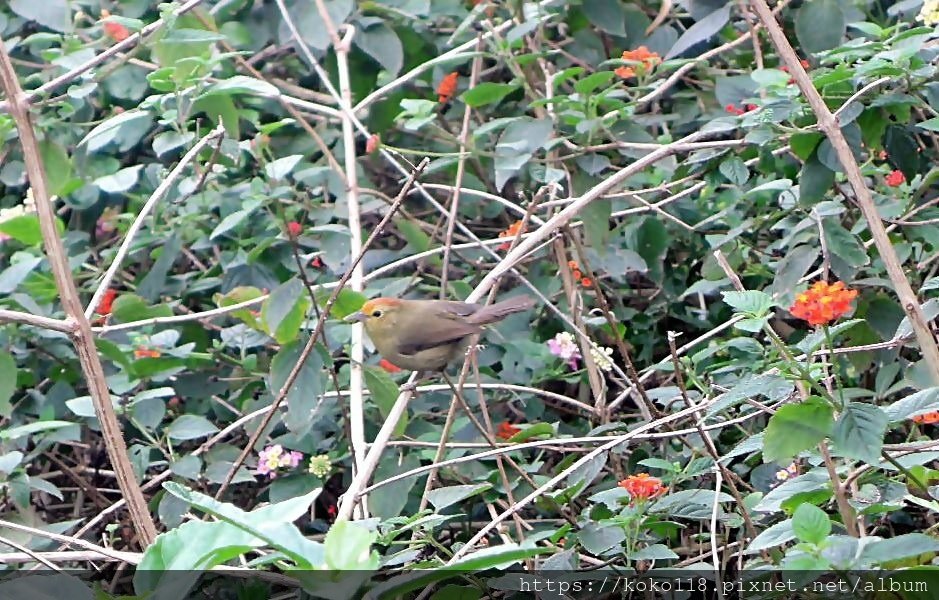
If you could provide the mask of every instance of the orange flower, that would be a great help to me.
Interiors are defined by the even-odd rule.
[[[507,421],[503,421],[499,426],[496,436],[501,439],[508,440],[521,431],[521,429],[511,424]]]
[[[842,281],[830,285],[826,282],[818,281],[810,289],[797,295],[795,301],[789,310],[795,317],[805,320],[812,325],[825,325],[839,318],[852,310],[852,302],[859,293],[855,290],[847,289]]]
[[[402,369],[394,365],[386,359],[381,359],[379,363],[379,367],[389,373],[397,373],[403,370]]]
[[[161,356],[161,354],[158,350],[146,348],[147,347],[139,346],[134,352],[135,358],[157,358]]]
[[[593,284],[591,279],[587,277],[583,277],[580,281],[581,285],[586,288],[592,287]]]
[[[109,21],[103,23],[103,29],[106,35],[116,41],[120,42],[126,39],[131,35],[129,30],[123,25],[117,22]],[[100,12],[101,19],[105,19],[111,16],[111,14],[108,10],[104,9]]]
[[[442,79],[436,90],[438,97],[438,103],[445,104],[449,102],[457,91],[459,73],[455,72],[451,72]]]
[[[638,473],[640,474],[630,476],[618,483],[618,486],[627,490],[633,500],[646,500],[660,495],[666,492],[668,488],[662,485],[662,481],[658,478],[652,477],[647,473]]]
[[[898,170],[894,170],[886,176],[885,181],[888,186],[893,187],[898,187],[906,181],[905,176],[902,171]]]
[[[652,70],[654,66],[661,62],[661,58],[657,53],[649,51],[647,47],[643,45],[633,50],[623,52],[621,58],[626,61],[631,61],[639,63],[636,67],[624,66],[618,68],[614,71],[616,75],[622,78],[630,78],[638,75],[643,75]]]
[[[379,148],[381,144],[381,140],[379,134],[372,134],[368,139],[366,143],[366,153],[371,154],[375,152]]]
[[[115,290],[110,288],[104,293],[96,313],[103,315],[111,315],[113,303],[117,296],[118,292]]]
[[[288,235],[292,238],[299,236],[302,232],[303,228],[301,224],[295,221],[291,221],[287,223],[287,231]]]
[[[939,411],[934,411],[932,412],[914,416],[912,419],[915,423],[924,424],[934,424],[939,423]]]
[[[516,236],[523,232],[522,226],[524,222],[520,221],[516,221],[505,230],[499,234],[499,238],[512,236]],[[502,251],[508,250],[511,246],[510,242],[505,242],[498,247],[497,250]]]

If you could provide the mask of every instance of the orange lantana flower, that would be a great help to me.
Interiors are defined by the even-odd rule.
[[[661,58],[657,53],[649,51],[646,46],[640,46],[634,50],[624,51],[621,56],[622,60],[638,62],[639,64],[635,66],[623,66],[618,68],[614,71],[617,76],[624,78],[629,78],[644,74],[651,70],[656,65],[661,62]]]
[[[914,416],[912,419],[915,423],[924,424],[934,424],[939,423],[939,411],[934,411],[932,412]]]
[[[134,350],[134,354],[135,358],[157,358],[161,356],[160,351],[141,346]]]
[[[524,232],[523,227],[523,221],[516,221],[505,230],[499,233],[499,238],[505,237],[516,236]],[[506,242],[498,246],[497,250],[502,251],[508,250],[511,246],[510,242]]]
[[[456,93],[457,89],[459,73],[457,72],[451,72],[442,79],[436,90],[438,97],[438,102],[442,104],[448,103]]]
[[[905,176],[902,171],[898,170],[894,170],[886,176],[885,181],[888,186],[893,187],[897,187],[901,185],[906,181]]]
[[[107,21],[103,23],[103,29],[106,35],[116,41],[120,42],[128,38],[131,34],[127,27],[115,21]],[[100,14],[102,19],[110,17],[111,13],[107,10],[102,10]]]
[[[630,476],[618,483],[618,486],[627,490],[633,500],[645,500],[656,497],[666,492],[668,488],[662,485],[661,479],[651,476],[647,473],[638,473],[640,474]]]
[[[503,421],[499,426],[496,436],[504,440],[508,440],[518,433],[521,432],[521,428],[515,426],[511,424],[507,421]]]
[[[111,315],[113,303],[118,294],[117,290],[111,289],[109,288],[104,294],[97,309],[97,313],[101,315]]]
[[[797,295],[794,303],[789,309],[793,316],[805,320],[812,325],[826,325],[851,311],[852,303],[859,293],[855,290],[847,289],[842,281],[830,285],[826,282],[818,281],[810,289]]]

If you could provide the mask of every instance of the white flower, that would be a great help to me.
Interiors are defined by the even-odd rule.
[[[612,371],[613,363],[611,355],[612,355],[613,349],[608,347],[602,347],[598,350],[592,347],[590,351],[591,356],[597,367],[604,371]]]
[[[939,0],[926,0],[921,8],[916,20],[921,21],[926,25],[934,25],[939,24]]]

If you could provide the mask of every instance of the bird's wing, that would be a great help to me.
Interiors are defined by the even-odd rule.
[[[435,331],[430,328],[414,328],[399,338],[400,345],[399,350],[402,354],[411,355],[420,351],[452,343],[460,340],[468,335],[480,333],[483,329],[478,325],[465,322],[464,318],[479,309],[478,305],[452,301],[439,301],[430,310],[434,311],[435,315],[447,319],[447,327]]]

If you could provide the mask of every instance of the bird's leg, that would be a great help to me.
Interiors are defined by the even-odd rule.
[[[408,393],[412,395],[416,395],[418,386],[425,378],[425,371],[418,371],[414,381],[406,383],[400,386],[399,391],[401,393]]]

